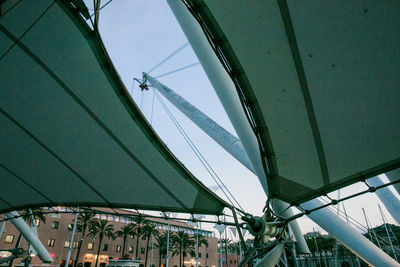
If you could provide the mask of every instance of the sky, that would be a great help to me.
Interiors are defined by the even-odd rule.
[[[185,44],[187,40],[165,0],[114,0],[100,11],[99,28],[103,41],[108,52],[127,89],[131,92],[135,101],[155,130],[169,148],[190,171],[209,188],[215,189],[215,183],[177,130],[153,93],[153,89],[141,93],[137,83],[133,86],[133,77],[141,79],[141,72],[148,71],[178,48]],[[168,102],[164,100],[173,114],[221,179],[224,182],[246,212],[260,216],[266,201],[266,197],[256,176],[245,168]],[[158,79],[179,94],[230,132],[237,136],[208,79],[200,64],[190,68]],[[377,204],[383,206],[374,194],[367,194],[344,202],[347,214],[364,225],[365,223],[361,208],[364,207],[373,226],[381,225],[382,221]],[[198,61],[190,45],[151,73],[152,76],[157,76],[194,63]],[[324,231],[310,220],[304,216],[298,220],[303,232],[318,231]],[[341,197],[361,190],[362,185],[355,185],[341,190]],[[392,223],[394,222],[389,213],[383,208],[386,218]],[[93,1],[85,1],[90,9]],[[220,189],[217,194],[226,200]],[[337,196],[335,191],[331,196]],[[102,4],[109,2],[104,0]]]

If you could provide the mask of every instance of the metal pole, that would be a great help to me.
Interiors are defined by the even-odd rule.
[[[152,240],[151,247],[151,262],[150,266],[152,266],[153,262],[153,258],[154,244],[154,237],[155,236],[151,235]]]
[[[4,231],[6,223],[6,221],[3,221],[0,228],[0,239],[2,235],[2,234]]]
[[[239,248],[239,257],[241,263],[242,260],[242,253],[241,242],[240,241],[238,242]]]
[[[400,180],[400,169],[396,169],[396,170],[391,171],[385,174],[386,176],[390,182],[394,182]],[[393,185],[393,186],[400,195],[400,183],[397,183]],[[400,223],[399,221],[398,223]]]
[[[366,262],[374,266],[400,266],[396,261],[385,253],[366,238],[351,227],[349,226],[334,213],[330,212],[328,208],[324,208],[313,212],[307,216],[316,222],[318,222],[318,225],[328,232],[335,238]],[[316,199],[303,203],[302,207],[309,210],[317,207],[324,205],[320,200]]]
[[[369,226],[373,227],[372,226],[369,222],[368,218],[364,209],[365,208],[362,208],[364,215],[367,225],[369,231],[373,233],[375,239],[380,249],[382,249],[382,247],[378,238],[374,230],[374,229],[369,227]],[[371,241],[373,240],[371,234],[369,234]]]
[[[226,259],[226,263],[227,267],[229,267],[229,263],[228,256],[229,258],[228,253],[228,242],[227,231],[227,227],[225,230],[225,249]],[[224,220],[225,222],[225,218],[224,216]]]
[[[254,168],[240,140],[234,136],[214,121],[175,92],[146,73],[143,73],[143,77],[149,81],[156,89],[183,113],[227,151],[234,157],[251,171],[255,172]]]
[[[316,248],[316,251],[320,258],[319,260],[321,267],[322,265],[322,256],[318,246],[318,243],[316,239],[316,233],[313,227],[314,239],[315,244]]]
[[[346,210],[343,202],[342,201],[343,210],[345,214],[345,219],[346,217],[347,224],[350,224]],[[356,258],[357,266],[360,267],[360,262],[358,257],[357,256],[356,254]],[[352,256],[351,254],[350,256],[352,261],[353,261]]]
[[[371,232],[367,218],[364,208],[362,208],[362,209],[364,216],[367,228],[368,233],[371,241],[373,240],[371,233]],[[379,242],[378,244],[381,249]]]
[[[201,111],[171,89],[146,73],[143,73],[143,78],[150,82],[152,86],[156,89],[170,102],[213,139],[229,153],[251,171],[255,173],[254,168],[240,140],[234,136]]]
[[[220,241],[219,239],[220,243],[220,247],[219,252],[220,260],[219,258],[220,263],[220,267],[222,267],[222,261],[223,263],[222,254],[222,234],[220,231]]]
[[[176,107],[190,119],[223,148],[246,167],[250,171],[257,175],[255,168],[253,166],[241,141],[226,130],[175,92],[151,76],[143,72],[143,77],[149,81],[152,85],[156,89]],[[310,252],[304,238],[296,221],[291,221],[289,225],[295,237],[297,250],[302,253],[310,253]],[[279,215],[285,217],[291,217],[293,213],[288,204],[276,199],[274,202],[274,211]]]
[[[74,240],[74,236],[76,231],[76,227],[79,214],[79,209],[78,207],[78,212],[76,213],[76,217],[75,217],[73,226],[71,236],[69,245],[66,258],[65,267],[68,267],[68,265],[70,258],[72,250]]]
[[[391,238],[389,234],[389,233],[385,219],[381,208],[379,204],[378,203],[378,207],[383,221],[383,225],[384,225],[387,236],[388,237],[392,252],[396,261],[398,260],[397,257],[396,253],[395,252]]]
[[[263,169],[257,140],[244,112],[234,84],[216,56],[210,45],[204,35],[200,26],[190,13],[182,1],[168,0],[169,5],[176,18],[201,64],[222,104],[245,149],[256,172],[264,191],[267,193],[267,181]]]
[[[166,259],[166,267],[168,267],[169,259],[169,247],[170,231],[170,222],[168,218],[168,222],[167,237],[167,244]]]
[[[198,222],[196,222],[196,267],[198,267],[198,259],[199,261],[198,254]]]
[[[400,201],[392,192],[389,187],[385,187],[380,189],[375,192],[378,197],[382,202],[388,211],[398,224],[399,222],[400,224]],[[380,186],[380,185],[384,184],[384,182],[380,177],[376,176],[375,177],[368,179],[367,182],[370,185],[374,187]]]
[[[284,253],[284,249],[285,243],[283,242],[278,243],[273,249],[256,264],[255,267],[274,267],[279,263],[280,259],[280,258]]]
[[[33,247],[38,253],[38,255],[43,262],[52,262],[53,260],[50,256],[48,252],[37,236],[31,232],[29,225],[21,218],[18,212],[14,211],[7,213],[5,213],[6,218],[10,219],[11,222],[24,237]]]

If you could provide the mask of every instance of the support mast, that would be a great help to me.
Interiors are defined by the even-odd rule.
[[[166,86],[151,76],[143,72],[143,78],[150,82],[162,95],[191,120],[202,130],[210,136],[215,141],[248,169],[256,175],[257,174],[245,150],[241,141],[226,130],[182,97]],[[296,240],[296,248],[301,253],[310,253],[310,252],[299,227],[297,221],[291,221],[289,225]],[[292,216],[293,212],[289,209],[287,209],[288,204],[276,199],[273,204],[276,213],[283,216],[288,217]]]

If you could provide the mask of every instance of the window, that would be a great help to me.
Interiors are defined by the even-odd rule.
[[[129,253],[133,253],[133,247],[129,247],[128,250]]]
[[[70,244],[70,241],[65,241],[64,246],[64,248],[69,248]]]
[[[51,228],[54,229],[58,229],[59,223],[58,221],[53,221],[51,225]]]
[[[144,254],[145,252],[145,248],[141,248],[141,254]]]
[[[35,224],[37,228],[40,224],[40,220],[39,219],[35,219]]]
[[[82,226],[78,224],[76,226],[76,230],[75,231],[77,232],[81,232],[82,230]],[[73,224],[71,223],[72,224],[68,224],[68,231],[72,231],[73,229]]]
[[[78,241],[74,241],[73,244],[73,246],[71,246],[75,249],[78,248],[79,244],[79,242]]]
[[[209,256],[208,252],[207,254],[206,252],[206,258],[210,257]]]
[[[121,252],[121,247],[122,246],[118,245],[116,247],[116,252]]]
[[[108,244],[104,244],[103,247],[103,251],[108,251]]]
[[[5,239],[5,243],[13,243],[14,237],[14,235],[7,235]]]
[[[201,253],[198,253],[198,257],[201,258]]]
[[[232,264],[232,258],[230,261],[230,264]]]
[[[53,238],[49,238],[48,242],[48,246],[50,247],[54,247],[55,241],[55,239]]]
[[[92,243],[88,243],[87,249],[89,250],[93,250],[94,244]]]

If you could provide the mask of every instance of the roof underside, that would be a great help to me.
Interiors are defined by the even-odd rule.
[[[218,54],[237,83],[243,100],[255,121],[261,143],[265,150],[270,195],[294,203],[299,203],[369,177],[400,167],[400,19],[400,2],[395,0],[389,1],[284,1],[235,1],[187,0],[192,12],[206,31]]]
[[[0,18],[0,150],[0,213],[27,207],[64,205],[130,208],[193,213],[220,214],[226,203],[217,197],[192,176],[170,152],[147,123],[127,92],[107,55],[97,32],[91,30],[82,17],[68,1],[43,1],[22,1]]]

